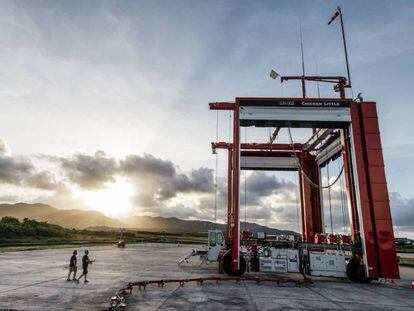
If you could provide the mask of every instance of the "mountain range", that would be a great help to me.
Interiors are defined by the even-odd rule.
[[[0,218],[7,216],[15,217],[21,220],[27,218],[59,225],[63,227],[81,229],[97,227],[107,227],[118,228],[122,227],[145,231],[149,231],[158,232],[162,231],[169,232],[205,232],[210,229],[216,229],[225,230],[226,225],[207,221],[189,220],[184,220],[173,217],[169,218],[161,217],[139,216],[135,216],[123,219],[116,219],[105,216],[103,213],[96,211],[91,211],[75,209],[58,209],[46,204],[37,203],[33,204],[23,203],[18,203],[14,204],[0,204]],[[246,222],[241,222],[241,229],[247,228],[251,233],[263,232],[274,235],[279,234],[288,234],[297,235],[296,232],[271,228],[254,223]]]

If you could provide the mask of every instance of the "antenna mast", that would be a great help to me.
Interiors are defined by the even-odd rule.
[[[302,78],[301,80],[302,84],[302,88],[303,98],[306,98],[306,93],[305,76],[305,68],[304,55],[303,42],[302,27],[301,20],[300,23],[300,34],[301,52],[302,70]]]

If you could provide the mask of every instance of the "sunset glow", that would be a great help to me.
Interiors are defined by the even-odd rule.
[[[119,178],[115,183],[110,184],[105,188],[100,190],[92,191],[81,191],[80,195],[89,207],[94,210],[99,211],[110,217],[123,217],[128,215],[133,210],[133,206],[130,201],[130,199],[134,192],[133,187],[129,182],[124,179]]]

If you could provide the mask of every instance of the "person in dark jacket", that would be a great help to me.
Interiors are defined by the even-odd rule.
[[[77,280],[76,279],[77,267],[77,250],[75,250],[74,249],[73,254],[70,259],[69,269],[68,278],[67,276],[67,281],[71,281],[70,276],[73,271],[73,281]]]
[[[83,277],[84,277],[84,283],[88,283],[89,281],[87,280],[88,268],[89,264],[91,264],[95,261],[94,260],[90,260],[89,256],[89,252],[86,248],[85,253],[85,254],[82,259],[82,266],[83,272],[81,276],[77,279],[76,280],[79,284],[79,280]]]

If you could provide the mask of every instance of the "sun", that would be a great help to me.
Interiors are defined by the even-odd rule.
[[[83,194],[82,196],[87,205],[92,209],[99,211],[110,217],[121,217],[128,216],[133,209],[130,199],[134,193],[133,186],[129,182],[122,178],[118,178],[114,183],[109,184],[106,188],[99,190],[93,191],[89,191]]]

